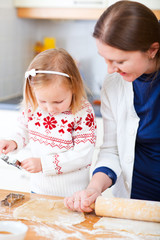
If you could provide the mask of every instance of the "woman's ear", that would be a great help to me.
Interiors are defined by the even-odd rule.
[[[147,50],[148,54],[148,55],[150,59],[154,59],[154,58],[160,47],[160,44],[158,42],[154,42],[150,47],[148,51]]]

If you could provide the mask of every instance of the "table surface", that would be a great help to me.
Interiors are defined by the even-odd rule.
[[[31,199],[36,198],[55,199],[59,199],[61,198],[51,196],[34,194],[4,190],[0,190],[0,200],[2,200],[10,193],[17,193],[24,194],[25,198],[19,202],[15,203],[12,207],[5,206],[1,206],[0,209],[0,220],[5,220],[10,221],[8,220],[20,221],[27,225],[28,227],[27,236],[26,234],[25,240],[47,240],[52,239],[61,240],[68,239],[72,240],[77,239],[90,239],[94,240],[105,239],[112,239],[116,240],[121,239],[129,239],[127,240],[134,239],[138,239],[140,240],[145,238],[135,238],[138,237],[128,233],[122,232],[110,232],[106,230],[100,229],[95,229],[94,230],[93,225],[101,218],[97,216],[94,213],[86,214],[85,215],[86,220],[80,224],[79,224],[72,226],[62,227],[51,224],[48,224],[40,222],[35,222],[27,220],[15,220],[13,217],[13,210],[17,207],[21,205]],[[150,240],[150,238],[147,238],[147,240]]]

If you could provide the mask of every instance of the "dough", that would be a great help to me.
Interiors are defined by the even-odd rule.
[[[83,213],[74,212],[66,208],[63,203],[63,200],[59,200],[41,199],[33,199],[31,200],[30,200],[24,204],[16,208],[13,213],[13,217],[17,219],[23,219],[35,221],[39,222],[43,222],[52,224],[61,225],[61,224],[66,225],[73,225],[78,224],[86,220]]]
[[[119,231],[124,231],[137,234],[150,235],[156,235],[160,236],[160,223],[150,222],[140,221],[124,219],[115,218],[107,217],[102,217],[98,222],[94,224],[94,228],[102,228],[104,229],[114,231],[112,230]]]

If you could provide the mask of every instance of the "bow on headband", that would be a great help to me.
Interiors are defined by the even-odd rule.
[[[25,74],[25,79],[26,79],[30,76],[34,77],[34,75],[35,77],[37,73],[40,73],[53,74],[64,76],[70,78],[68,74],[60,72],[54,71],[40,70],[30,69],[32,70],[27,71]]]

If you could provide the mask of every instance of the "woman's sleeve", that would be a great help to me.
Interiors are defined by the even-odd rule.
[[[104,134],[102,147],[101,145],[100,150],[98,157],[98,159],[96,163],[93,171],[98,168],[102,167],[106,167],[112,170],[117,176],[117,177],[121,174],[121,169],[119,159],[117,141],[117,120],[118,116],[117,115],[118,101],[117,99],[118,97],[116,93],[116,86],[113,87],[114,82],[113,84],[114,79],[111,79],[111,81],[107,80],[104,83],[101,93],[101,111],[103,119]]]
[[[95,115],[92,107],[89,102],[88,104],[75,115],[74,129],[72,134],[73,138],[73,148],[64,152],[59,153],[50,155],[48,156],[44,156],[41,158],[43,173],[47,175],[53,175],[66,173],[79,170],[83,168],[87,168],[91,165],[96,139],[96,124]]]

